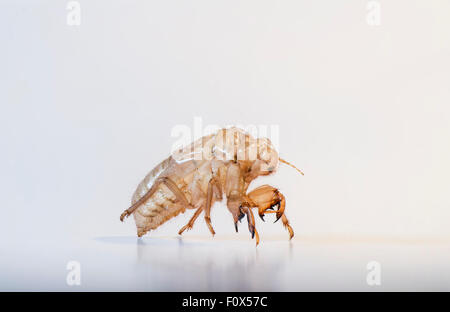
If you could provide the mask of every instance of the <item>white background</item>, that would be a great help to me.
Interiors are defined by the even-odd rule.
[[[450,289],[449,249],[450,237],[450,3],[446,1],[381,1],[381,26],[368,26],[366,1],[81,1],[81,26],[67,26],[66,1],[0,1],[0,139],[0,193],[2,213],[0,220],[0,289],[5,290],[162,290],[259,290],[307,290],[311,289],[374,290],[365,283],[367,261],[378,260],[388,273],[379,289]],[[175,140],[170,131],[177,125],[194,126],[194,116],[201,117],[204,125],[280,125],[280,155],[305,171],[304,178],[287,166],[273,176],[256,181],[254,185],[268,183],[280,188],[287,198],[286,211],[297,236],[289,246],[287,233],[280,224],[257,222],[262,242],[256,251],[243,222],[237,235],[224,204],[213,206],[212,221],[218,236],[212,240],[202,218],[181,242],[175,235],[192,213],[173,219],[138,243],[132,218],[121,224],[118,215],[129,206],[132,193],[144,175],[168,155]],[[66,263],[70,260],[80,261],[86,277],[78,288],[65,285]],[[278,280],[261,280],[262,267],[280,270]],[[227,279],[231,273],[243,271],[234,283]],[[151,270],[152,278],[140,273],[142,262],[144,271]],[[256,262],[255,272],[247,266]]]

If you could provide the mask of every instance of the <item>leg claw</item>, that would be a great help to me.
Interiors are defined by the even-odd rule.
[[[124,211],[121,215],[120,217],[120,221],[123,222],[124,218],[129,216],[129,215],[128,211]]]
[[[277,215],[277,217],[275,221],[273,222],[275,223],[282,217]]]

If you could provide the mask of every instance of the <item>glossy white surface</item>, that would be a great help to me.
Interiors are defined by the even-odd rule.
[[[40,242],[19,250],[18,246],[8,249],[1,259],[0,280],[0,290],[113,291],[314,291],[377,291],[450,290],[450,254],[447,242],[428,240],[406,240],[374,238],[351,239],[339,238],[305,238],[292,241],[269,239],[256,248],[253,241],[219,236],[214,239],[204,239],[192,237],[187,239],[171,238],[100,237],[72,242],[59,242],[55,245]],[[66,263],[72,260],[80,261],[81,269],[81,286],[68,286],[66,282]],[[366,279],[368,271],[366,267],[367,263],[375,260],[381,264],[381,286],[368,286]]]

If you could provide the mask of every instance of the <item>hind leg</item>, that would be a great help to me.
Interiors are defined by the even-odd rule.
[[[264,222],[264,217],[265,213],[276,213],[276,218],[275,222],[281,218],[283,225],[288,231],[290,235],[290,240],[294,236],[294,232],[284,212],[285,210],[285,198],[283,194],[277,189],[268,185],[264,185],[259,187],[247,194],[246,199],[248,201],[247,205],[251,207],[258,207],[258,214]],[[274,207],[278,207],[277,211],[273,211]]]
[[[165,184],[169,189],[183,205],[187,208],[191,206],[185,196],[174,182],[170,178],[166,177],[161,177],[156,180],[152,186],[143,197],[142,197],[135,203],[129,208],[127,209],[121,214],[120,219],[123,223],[124,218],[132,214],[136,209],[150,198],[156,191],[161,184]]]
[[[159,186],[162,182],[160,179],[157,179],[150,189],[141,198],[130,207],[123,212],[120,217],[120,219],[123,223],[124,218],[127,217],[132,214],[135,210],[152,196],[156,191]]]

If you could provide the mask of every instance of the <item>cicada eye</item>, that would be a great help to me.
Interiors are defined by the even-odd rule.
[[[267,149],[268,148],[262,148],[259,153],[259,158],[265,162],[268,162],[270,159],[270,154]]]

